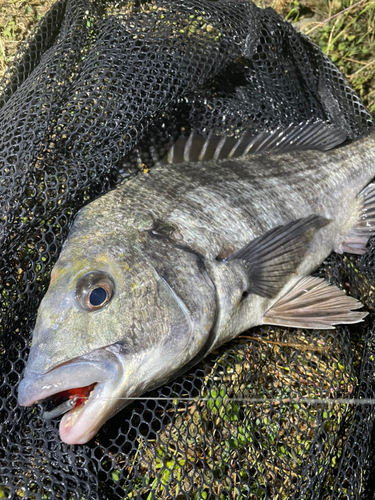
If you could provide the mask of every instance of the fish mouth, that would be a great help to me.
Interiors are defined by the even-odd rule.
[[[93,437],[108,418],[119,410],[115,408],[118,401],[118,389],[122,384],[124,377],[124,372],[120,357],[117,352],[113,350],[113,346],[109,346],[55,367],[46,373],[40,374],[26,369],[24,378],[19,385],[18,394],[18,401],[21,406],[30,406],[38,402],[52,399],[58,403],[65,400],[73,400],[71,409],[65,414],[61,420],[59,429],[61,440],[68,444],[82,444],[87,442]]]

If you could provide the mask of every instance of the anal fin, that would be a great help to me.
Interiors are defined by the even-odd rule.
[[[330,285],[322,279],[310,276],[300,280],[293,289],[288,292],[275,303],[266,313],[263,319],[264,324],[276,325],[288,327],[315,329],[334,329],[334,325],[341,324],[349,324],[361,322],[368,314],[366,311],[354,311],[364,306],[359,301],[347,295],[341,290],[334,285]]]
[[[371,183],[363,189],[359,196],[363,199],[363,204],[359,222],[350,232],[343,243],[342,243],[337,251],[339,253],[346,252],[354,254],[361,255],[365,253],[368,240],[375,235],[375,183]]]

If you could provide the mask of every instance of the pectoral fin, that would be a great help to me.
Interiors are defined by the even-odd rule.
[[[334,329],[334,325],[344,323],[349,324],[361,322],[369,313],[362,311],[358,312],[354,311],[362,307],[362,303],[353,298],[348,296],[341,290],[334,285],[330,285],[322,279],[314,277],[307,277],[300,280],[295,287],[280,299],[268,310],[263,319],[263,324],[268,324],[289,327],[316,329]]]
[[[249,287],[247,292],[270,298],[274,297],[284,286],[292,274],[297,270],[315,233],[331,221],[315,214],[303,219],[299,219],[273,229],[262,236],[253,240],[241,250],[224,259],[225,262],[240,261],[246,269],[249,277]]]
[[[375,235],[375,184],[371,183],[367,187],[363,189],[359,196],[362,198],[362,208],[358,224],[352,229],[338,250],[335,250],[339,253],[346,252],[354,254],[361,255],[365,253],[368,240]]]

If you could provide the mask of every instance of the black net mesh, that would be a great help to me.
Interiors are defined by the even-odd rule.
[[[374,394],[374,316],[370,314],[363,326],[339,327],[333,331],[310,331],[275,328],[255,328],[200,363],[185,376],[139,400],[111,419],[88,445],[70,446],[59,441],[57,421],[43,421],[40,407],[22,408],[17,405],[17,386],[24,368],[37,308],[48,284],[50,272],[78,209],[113,186],[124,176],[138,174],[161,156],[172,139],[190,130],[238,135],[245,130],[258,131],[318,118],[346,130],[353,139],[368,129],[372,118],[332,63],[313,44],[270,9],[260,10],[248,1],[233,0],[144,1],[62,0],[56,3],[21,50],[0,84],[1,322],[0,498],[121,499],[125,498],[154,499],[332,499],[373,498],[375,405],[369,400]],[[370,312],[373,308],[375,245],[362,258],[332,255],[317,273],[359,298]]]

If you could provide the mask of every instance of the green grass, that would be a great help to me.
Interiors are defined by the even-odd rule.
[[[248,352],[233,352],[233,362],[222,367],[227,375],[226,383],[219,386],[212,385],[200,394],[207,402],[193,402],[189,407],[191,418],[185,419],[179,414],[175,415],[171,424],[160,433],[158,442],[145,442],[139,439],[137,452],[132,459],[134,466],[125,471],[116,462],[116,457],[107,457],[113,483],[126,490],[131,481],[133,489],[126,498],[136,498],[140,491],[154,492],[157,498],[165,498],[168,486],[176,496],[179,492],[178,481],[186,468],[197,467],[191,474],[198,485],[202,474],[205,479],[195,500],[209,498],[208,483],[218,492],[217,498],[227,498],[230,486],[227,476],[228,465],[232,467],[239,483],[248,483],[246,491],[238,487],[235,493],[237,499],[260,498],[265,494],[261,486],[276,480],[282,483],[289,475],[293,480],[301,479],[301,473],[316,431],[322,425],[328,434],[338,429],[351,410],[337,403],[323,408],[286,403],[272,406],[267,402],[255,406],[231,400],[228,394],[243,391],[251,395],[259,392],[259,386],[267,397],[267,376],[279,382],[279,392],[269,386],[269,394],[280,399],[292,397],[296,387],[307,397],[332,396],[331,389],[336,397],[350,396],[356,381],[339,359],[340,347],[332,344],[333,338],[327,337],[321,349],[326,349],[324,356],[314,354],[315,345],[309,352],[303,349],[290,362],[290,345],[295,355],[296,347],[290,343],[289,349],[278,342],[280,333],[275,329],[274,336],[267,339],[266,346],[261,350],[262,340],[258,339],[259,351],[265,364],[263,368],[257,367]],[[294,0],[257,0],[264,5],[272,3],[290,22],[297,22],[303,32],[312,38],[346,76],[350,83],[373,114],[375,114],[375,0]],[[32,29],[53,2],[49,0],[37,2],[11,0],[0,4],[0,77],[13,57],[21,41],[27,37]],[[319,459],[321,468],[328,463],[333,469],[340,458],[342,443],[333,443],[327,439]],[[197,442],[207,445],[205,456],[198,457],[201,461],[200,469],[194,463],[193,455]],[[309,333],[298,332],[299,338],[291,338],[291,342],[309,346]],[[288,422],[299,422],[292,437],[287,438],[284,427]],[[206,428],[216,428],[219,418],[222,433],[208,437]],[[272,476],[268,475],[267,468],[271,460],[279,465]],[[7,487],[0,486],[0,499],[8,497]],[[327,497],[333,477],[328,476],[325,483]],[[133,478],[135,467],[144,478]],[[252,378],[245,376],[250,369],[258,375]],[[258,387],[250,385],[246,380],[258,380]],[[224,360],[219,356],[217,362],[218,367]],[[294,470],[292,476],[289,471],[291,464]],[[193,20],[189,29],[195,28]]]
[[[285,18],[292,22],[297,22],[303,32],[312,38],[333,61],[346,77],[351,85],[375,116],[375,0],[255,0],[256,4],[263,7],[272,6]],[[33,28],[54,2],[54,0],[11,0],[0,2],[0,78],[4,72],[7,66],[14,56],[21,41],[27,38]]]
[[[19,0],[0,0],[0,78],[8,65],[12,60],[22,40],[26,39],[37,23],[48,10],[55,0],[29,0],[25,1]]]
[[[375,0],[269,0],[258,0],[257,5],[267,3],[277,7],[279,12],[291,22],[295,22],[301,31],[308,35],[331,59],[343,74],[373,115],[375,117]]]

